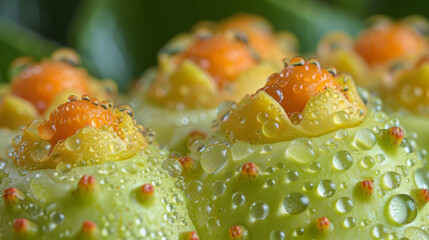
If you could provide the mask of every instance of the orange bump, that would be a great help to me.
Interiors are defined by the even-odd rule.
[[[404,24],[398,23],[393,24],[391,23],[384,25],[380,24],[365,30],[357,39],[355,45],[355,49],[365,60],[370,66],[374,66],[387,63],[388,62],[395,59],[414,56],[425,50],[425,41],[424,37],[408,26]]]
[[[327,230],[330,226],[330,222],[328,218],[326,217],[321,217],[317,219],[316,220],[316,225],[318,229],[319,230],[323,232],[323,231]]]
[[[395,145],[399,145],[402,141],[404,137],[404,133],[402,129],[398,127],[392,127],[388,129],[392,141]]]
[[[182,55],[184,59],[188,59],[194,62],[211,75],[218,86],[222,87],[235,79],[242,73],[257,64],[251,53],[245,44],[239,41],[231,40],[221,35],[208,38],[196,40]]]
[[[84,175],[79,181],[78,185],[78,189],[82,191],[84,191],[91,192],[95,190],[97,186],[97,183],[95,177],[91,176]]]
[[[20,72],[12,81],[11,86],[11,93],[16,96],[26,99],[34,105],[41,115],[43,114],[56,97],[56,96],[65,91],[74,91],[83,94],[90,94],[90,88],[89,77],[86,71],[71,65],[64,62],[55,62],[46,60],[29,67]]]
[[[368,195],[372,195],[374,187],[373,184],[373,180],[365,180],[360,183],[360,186],[364,193],[366,193]]]
[[[81,231],[84,236],[93,236],[97,234],[98,230],[97,224],[91,221],[85,221],[82,225]]]
[[[258,174],[258,168],[256,164],[252,163],[247,163],[243,165],[241,172],[244,176],[253,178],[257,176]]]
[[[229,234],[229,238],[234,240],[241,239],[242,239],[244,235],[244,231],[243,227],[239,226],[240,225],[236,225],[234,226],[230,228],[229,228],[228,232]]]
[[[194,162],[192,158],[191,157],[183,156],[185,157],[180,157],[178,160],[182,166],[183,172],[187,172],[193,168],[194,164]]]
[[[38,130],[41,138],[50,142],[53,146],[57,144],[57,142],[75,134],[79,130],[86,126],[91,126],[95,128],[99,128],[104,125],[111,126],[117,131],[117,126],[116,117],[113,112],[98,103],[98,100],[91,100],[86,96],[82,96],[82,100],[79,100],[74,97],[70,97],[68,102],[57,107],[58,108],[50,113],[49,120],[45,121],[40,125]]]
[[[139,189],[140,197],[143,199],[149,199],[153,197],[154,193],[155,190],[153,185],[149,183],[142,185]]]
[[[4,190],[3,197],[5,203],[8,204],[12,204],[17,202],[18,201],[23,199],[24,198],[24,194],[22,192],[15,188],[8,188]]]
[[[264,91],[278,102],[282,106],[289,117],[296,112],[301,113],[308,101],[313,97],[329,88],[340,90],[340,86],[335,79],[335,70],[331,71],[331,72],[326,69],[321,69],[319,62],[315,59],[311,59],[308,61],[301,57],[295,57],[289,61],[281,72],[272,74],[268,79],[266,86],[258,91]]]

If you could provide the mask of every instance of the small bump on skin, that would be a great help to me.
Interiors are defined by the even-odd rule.
[[[179,237],[179,240],[200,240],[200,239],[196,231],[193,231],[189,232],[181,233]]]
[[[13,223],[13,230],[16,234],[21,235],[25,235],[27,236],[32,235],[36,233],[38,228],[36,224],[24,218],[17,218]]]
[[[83,236],[88,237],[93,237],[97,235],[98,231],[98,229],[97,224],[91,221],[85,221],[82,225],[81,232]]]
[[[395,145],[400,145],[404,137],[404,133],[401,128],[397,127],[391,127],[393,128],[389,128],[388,130],[390,133],[391,138]]]
[[[369,196],[372,195],[374,187],[373,184],[373,180],[365,180],[360,183],[360,187],[363,192]]]
[[[86,176],[85,174],[80,180],[78,184],[78,189],[81,191],[89,192],[93,192],[95,191],[97,187],[97,183],[95,177],[91,176]]]
[[[418,189],[417,192],[417,200],[418,204],[422,207],[426,205],[429,200],[429,190],[427,189]]]
[[[328,218],[326,217],[323,217],[316,219],[316,225],[318,230],[322,232],[327,230],[330,226],[330,222]]]
[[[150,202],[152,200],[153,200],[155,192],[155,189],[153,185],[149,183],[146,183],[139,188],[137,192],[137,199],[143,204]]]
[[[229,237],[229,239],[235,240],[242,239],[244,235],[244,230],[241,226],[237,225],[234,226],[228,229]]]
[[[24,195],[22,192],[15,188],[9,188],[5,189],[3,194],[3,198],[6,204],[12,204],[16,203],[20,200],[24,199]]]
[[[247,163],[245,164],[244,164],[241,171],[242,175],[248,177],[253,178],[257,176],[258,174],[258,168],[256,164],[252,163]]]
[[[183,156],[185,157],[180,157],[178,160],[182,166],[182,169],[184,173],[188,172],[193,168],[194,164],[194,162],[192,158],[191,157]]]

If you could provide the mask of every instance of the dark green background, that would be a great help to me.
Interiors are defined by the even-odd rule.
[[[318,40],[326,33],[333,30],[343,30],[355,35],[364,26],[366,18],[374,14],[384,14],[394,18],[399,18],[414,14],[429,16],[429,1],[425,0],[406,1],[400,0],[244,0],[84,0],[80,1],[64,0],[0,0],[0,81],[8,81],[7,67],[14,58],[23,55],[28,55],[38,58],[46,56],[58,46],[69,46],[77,49],[83,59],[83,64],[95,76],[101,78],[111,78],[117,81],[122,90],[126,90],[133,78],[138,77],[146,68],[156,64],[156,53],[165,42],[177,33],[187,31],[199,20],[216,20],[227,17],[237,12],[249,12],[261,14],[273,22],[274,28],[292,31],[300,39],[300,52],[310,52],[314,50]]]

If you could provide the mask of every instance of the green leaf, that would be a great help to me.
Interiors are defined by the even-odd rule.
[[[29,30],[11,22],[4,20],[0,18],[0,50],[1,54],[0,59],[0,82],[5,82],[11,80],[7,78],[7,72],[8,68],[12,61],[18,57],[23,56],[30,56],[36,58],[41,58],[47,56],[54,50],[60,46],[52,41],[49,41],[43,38],[30,30]]]
[[[156,55],[160,48],[171,38],[178,33],[189,31],[196,22],[203,20],[218,20],[232,15],[238,12],[251,12],[263,15],[270,20],[277,29],[289,30],[299,37],[302,52],[308,52],[314,50],[320,37],[332,30],[342,30],[354,34],[362,25],[361,20],[356,16],[322,3],[310,0],[214,0],[198,1],[190,0],[172,1],[162,0],[152,1],[130,0],[125,1],[107,0],[87,0],[82,7],[76,21],[71,35],[73,43],[82,56],[84,65],[96,76],[106,78],[111,78],[117,81],[121,89],[125,90],[134,77],[138,76],[147,68],[156,64]]]

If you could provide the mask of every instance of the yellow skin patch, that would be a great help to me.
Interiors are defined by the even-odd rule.
[[[278,60],[295,54],[297,43],[295,36],[285,32],[274,33],[269,23],[261,17],[254,15],[240,14],[219,23],[199,24],[193,34],[181,34],[168,43],[160,53],[158,59],[158,70],[156,78],[148,90],[148,94],[151,101],[173,108],[179,106],[194,109],[200,108],[207,109],[214,108],[222,102],[227,100],[238,101],[246,95],[256,91],[265,81],[269,73],[280,70]],[[203,31],[206,35],[200,36]]]
[[[405,109],[411,112],[417,113],[423,115],[429,115],[429,62],[424,62],[413,69],[404,70],[397,75],[394,82],[394,86],[386,91],[384,95],[387,102],[393,106],[398,109]]]
[[[19,141],[16,142],[12,145],[14,149],[11,153],[11,157],[18,166],[30,169],[36,169],[55,168],[61,162],[75,166],[91,165],[109,161],[115,161],[129,158],[136,154],[139,150],[146,146],[147,142],[141,132],[141,126],[135,125],[128,111],[123,111],[125,108],[113,109],[109,107],[104,110],[95,109],[94,111],[106,111],[116,119],[112,124],[101,122],[97,122],[97,124],[86,124],[74,133],[70,129],[79,125],[78,120],[63,122],[57,122],[60,127],[56,129],[56,133],[61,136],[59,140],[52,141],[52,138],[48,138],[49,132],[47,132],[46,124],[50,121],[37,120],[24,129]],[[67,109],[67,104],[78,103],[85,100],[76,100],[60,106],[58,109]],[[76,119],[76,116],[59,116],[59,119]],[[68,113],[64,111],[60,111],[59,115]],[[90,117],[95,114],[89,114]],[[87,120],[91,122],[92,118]]]
[[[243,99],[233,111],[221,122],[221,126],[227,138],[231,140],[240,140],[255,144],[271,143],[276,142],[290,140],[301,137],[315,137],[343,128],[347,128],[359,125],[365,116],[366,108],[356,91],[354,84],[350,77],[343,75],[334,78],[340,89],[347,89],[347,97],[339,91],[328,87],[326,90],[319,93],[309,99],[301,113],[294,113],[289,117],[281,105],[273,98],[264,91],[258,91],[255,95]]]

